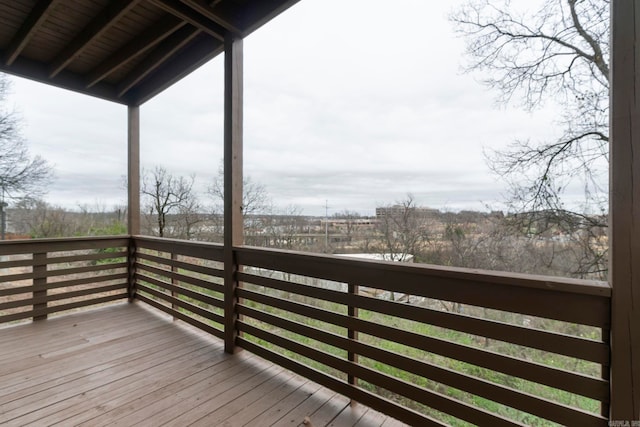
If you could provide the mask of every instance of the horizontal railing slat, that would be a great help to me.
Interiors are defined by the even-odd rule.
[[[29,272],[25,273],[20,273],[0,276],[0,283],[16,282],[18,281],[29,280],[35,278],[35,273],[33,272]]]
[[[136,285],[138,291],[145,292],[156,297],[164,300],[176,306],[192,312],[207,319],[223,324],[225,319],[220,315],[188,302],[171,296],[140,283]]]
[[[250,291],[246,289],[238,289],[238,296],[250,300],[284,310],[375,336],[380,338],[407,345],[429,352],[506,374],[599,400],[608,400],[608,382],[602,380],[493,352],[433,337],[423,335],[331,312],[314,307]]]
[[[34,310],[0,316],[0,323],[6,323],[27,318],[43,316],[57,312],[70,310],[114,301],[121,299],[126,299],[128,296],[127,292],[113,295],[86,300],[60,305],[53,306]]]
[[[91,284],[115,280],[120,280],[128,278],[128,273],[118,273],[120,274],[101,275],[77,279],[60,281],[47,283],[45,286],[32,285],[0,289],[0,297],[29,293],[66,287],[72,287],[82,285]]]
[[[136,263],[136,269],[144,271],[164,277],[170,278],[182,282],[186,283],[206,289],[222,293],[224,292],[223,286],[209,281],[167,270],[146,264],[140,263]]]
[[[34,260],[30,258],[31,259],[8,260],[10,261],[0,261],[0,270],[18,267],[29,267],[33,266],[34,262]]]
[[[352,295],[344,292],[288,282],[276,279],[240,272],[237,277],[241,281],[336,303],[343,304],[388,315],[401,317],[406,319],[476,335],[551,352],[607,365],[609,364],[609,348],[605,343],[583,338],[547,331],[538,330],[491,320],[482,319],[464,315],[438,311],[424,307],[417,306],[358,295]]]
[[[137,258],[177,268],[181,268],[185,270],[203,274],[216,277],[223,277],[223,270],[211,267],[194,264],[169,258],[165,258],[143,253],[136,253]]]
[[[53,264],[68,263],[84,261],[95,261],[111,259],[124,258],[128,256],[128,251],[119,251],[117,252],[104,252],[84,254],[70,255],[61,256],[47,257],[47,264]]]
[[[126,283],[122,283],[118,284],[99,287],[91,288],[53,294],[49,294],[42,296],[35,297],[27,299],[23,299],[0,303],[0,310],[6,310],[20,307],[29,306],[67,299],[95,294],[99,294],[127,288]]]
[[[61,268],[52,270],[48,270],[40,274],[36,274],[33,278],[51,277],[67,275],[81,274],[90,273],[94,273],[100,271],[121,269],[125,269],[128,267],[128,263],[124,262],[119,263],[111,263],[99,265],[92,265],[80,267],[68,268]]]
[[[405,396],[413,400],[442,412],[447,413],[461,419],[481,425],[502,426],[511,426],[519,424],[494,414],[464,403],[439,393],[424,389],[409,383],[370,369],[358,364],[340,358],[253,326],[243,321],[238,321],[239,330],[288,350],[326,365],[343,372],[351,372],[358,378]]]
[[[135,273],[136,280],[141,280],[157,286],[162,287],[170,291],[189,297],[208,304],[220,308],[224,308],[224,301],[209,295],[204,294],[175,285],[163,281],[140,273]]]
[[[247,350],[255,354],[307,378],[366,405],[379,410],[401,421],[415,426],[434,427],[443,427],[447,425],[410,409],[400,406],[396,403],[357,387],[303,364],[281,355],[264,347],[254,343],[240,336],[237,340],[238,345]]]
[[[154,300],[143,295],[137,294],[136,298],[166,313],[191,325],[199,329],[209,333],[223,340],[224,336],[223,331],[178,311],[164,305]]]
[[[293,332],[359,355],[429,379],[523,411],[566,425],[586,415],[590,417],[594,415],[549,400],[525,393],[462,373],[437,366],[425,361],[418,360],[392,352],[325,331],[249,307],[242,304],[238,306],[239,314],[244,315],[279,328]]]

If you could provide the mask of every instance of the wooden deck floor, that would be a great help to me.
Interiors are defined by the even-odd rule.
[[[311,419],[313,426],[399,426],[403,424],[360,405],[350,406],[348,399],[242,350],[236,355],[224,354],[222,341],[180,322],[174,322],[162,313],[141,303],[131,304],[125,303],[59,317],[44,321],[0,328],[0,426],[38,426],[220,426],[302,426],[305,415]]]

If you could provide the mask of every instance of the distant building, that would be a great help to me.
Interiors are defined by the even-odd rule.
[[[438,214],[440,210],[424,207],[408,207],[401,205],[392,205],[394,206],[378,207],[376,209],[376,218],[379,219],[386,217],[390,217],[403,215],[406,209],[408,209],[417,214],[423,216]]]
[[[393,258],[397,258],[388,253],[354,253],[350,254],[336,254],[337,256],[355,258],[372,260],[385,261],[392,261],[412,263],[414,260],[414,255],[410,254],[405,254],[398,260]]]

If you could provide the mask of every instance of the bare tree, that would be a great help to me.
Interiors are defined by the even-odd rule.
[[[544,0],[537,2],[511,2],[507,0],[471,0],[451,16],[453,21],[466,42],[469,62],[465,70],[487,73],[484,83],[498,92],[498,102],[517,103],[528,110],[542,108],[552,100],[562,105],[563,115],[557,119],[564,129],[557,138],[549,141],[515,141],[508,150],[487,152],[489,166],[510,184],[509,206],[515,211],[547,213],[562,223],[572,220],[570,228],[586,226],[606,227],[606,176],[608,159],[609,27],[609,0]],[[584,189],[585,201],[582,207],[568,207],[563,197],[569,187]],[[602,264],[598,262],[586,262],[582,275],[601,270]],[[535,6],[533,13],[526,9]]]
[[[414,197],[409,193],[406,198],[392,206],[377,210],[381,213],[378,217],[378,233],[381,246],[391,261],[406,261],[410,255],[415,256],[422,252],[425,245],[428,241],[429,233],[428,229],[429,219],[424,209],[416,207]]]
[[[164,237],[167,230],[167,220],[169,214],[177,213],[189,206],[194,207],[193,203],[196,197],[193,191],[193,186],[195,178],[193,175],[187,178],[183,176],[176,177],[166,171],[164,167],[158,166],[151,171],[144,171],[141,192],[146,199],[146,203],[147,209],[151,216],[155,219],[157,227],[157,233],[160,237]]]
[[[202,226],[206,222],[206,217],[202,210],[204,210],[196,197],[191,197],[179,206],[176,221],[176,230],[175,237],[177,237],[188,240],[198,239],[200,235]]]
[[[242,210],[244,218],[251,215],[264,213],[270,210],[271,204],[269,196],[265,186],[263,184],[253,181],[251,177],[247,176],[243,178],[243,187]],[[223,212],[224,196],[224,172],[222,164],[219,168],[218,173],[211,185],[207,190],[208,195],[213,199],[215,212]]]
[[[20,135],[20,117],[14,112],[2,107],[6,102],[10,87],[10,83],[5,75],[0,74],[0,198],[0,203],[6,200],[16,200],[24,196],[35,197],[41,195],[52,176],[52,170],[45,160],[39,156],[30,156],[26,140]]]

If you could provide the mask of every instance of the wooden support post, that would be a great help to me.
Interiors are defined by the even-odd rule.
[[[610,109],[610,257],[610,281],[612,289],[611,359],[611,389],[610,420],[632,424],[640,419],[640,5],[637,1],[613,0],[611,4],[611,86]]]
[[[234,352],[237,333],[237,289],[239,285],[236,274],[239,269],[234,250],[234,246],[243,245],[242,183],[243,179],[242,165],[243,137],[242,129],[243,125],[243,40],[227,34],[225,38],[225,66],[224,117],[224,290],[224,323],[225,351],[229,353]]]
[[[43,299],[47,297],[47,253],[33,253],[33,272],[34,276],[33,283],[34,290],[32,294],[34,299]],[[33,303],[33,310],[46,310],[47,306],[47,302]],[[47,319],[47,313],[32,317],[34,321]]]
[[[128,206],[127,210],[128,214],[128,235],[140,235],[140,115],[138,106],[128,106],[128,174],[127,178],[128,198]]]
[[[357,318],[359,313],[358,312],[359,309],[351,304],[349,304],[348,309],[348,316],[353,318]],[[350,296],[359,294],[359,286],[351,283],[348,283],[348,292]],[[351,340],[358,340],[358,331],[349,327],[348,332],[348,338]],[[358,354],[352,352],[348,352],[348,360],[351,362],[358,363]],[[357,385],[357,379],[353,374],[348,374],[348,383],[352,385]],[[351,402],[352,406],[355,402],[352,398]]]

